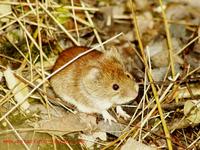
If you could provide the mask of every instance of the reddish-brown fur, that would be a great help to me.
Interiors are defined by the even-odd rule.
[[[96,50],[94,50],[77,59],[65,68],[53,76],[50,80],[52,86],[56,94],[62,99],[76,106],[80,111],[85,112],[94,113],[92,112],[104,113],[104,116],[106,110],[115,104],[121,104],[126,103],[133,99],[137,96],[138,90],[138,86],[132,79],[130,74],[126,72],[123,65],[120,60],[119,56],[115,51],[109,50],[104,53]],[[54,66],[53,71],[57,70],[59,68],[71,60],[75,57],[89,49],[90,48],[84,47],[73,47],[63,51],[58,58]],[[113,85],[117,84],[119,87],[118,91],[113,89]],[[108,121],[112,117],[108,116]],[[105,114],[108,115],[108,113]]]
[[[61,67],[62,66],[66,63],[68,62],[77,56],[81,53],[82,53],[88,50],[89,48],[82,46],[78,47],[72,47],[65,50],[61,52],[57,60],[56,59],[56,63],[55,63],[52,71],[54,71]],[[81,57],[82,61],[84,61],[90,58],[88,58],[84,57],[87,55],[87,57],[93,57],[91,58],[98,57],[96,56],[102,53],[100,52],[99,52],[95,50],[95,51],[90,52],[89,56],[87,53],[82,59]]]

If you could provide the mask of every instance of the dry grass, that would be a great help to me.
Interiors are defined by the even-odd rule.
[[[112,35],[105,35],[110,38],[105,39],[99,28],[95,26],[94,18],[92,14],[99,11],[99,8],[89,7],[82,0],[78,7],[76,1],[70,0],[69,5],[63,6],[51,1],[44,3],[37,1],[34,3],[28,2],[17,2],[1,1],[0,5],[4,4],[12,7],[12,11],[0,16],[0,19],[7,18],[9,21],[1,25],[0,30],[2,37],[0,42],[6,41],[9,45],[6,49],[6,43],[3,47],[8,51],[10,45],[15,49],[16,57],[11,56],[1,53],[0,58],[3,58],[0,67],[2,72],[8,68],[8,64],[4,64],[3,59],[7,62],[18,63],[18,69],[14,74],[19,81],[24,83],[25,88],[29,88],[29,92],[22,98],[20,102],[15,102],[14,97],[17,92],[13,94],[13,89],[8,89],[5,82],[1,81],[0,90],[0,101],[1,113],[0,118],[1,128],[5,130],[0,131],[0,135],[5,135],[9,133],[14,133],[25,149],[32,149],[30,145],[26,143],[26,139],[20,135],[24,132],[36,132],[40,131],[48,133],[48,130],[44,130],[36,127],[31,128],[25,127],[19,127],[12,122],[11,116],[20,113],[29,122],[33,122],[41,117],[36,114],[30,117],[35,119],[29,119],[30,114],[29,110],[23,110],[19,107],[26,101],[38,101],[42,103],[48,111],[48,117],[51,118],[50,109],[55,107],[49,101],[49,96],[47,90],[49,86],[48,79],[80,57],[98,48],[105,50],[106,46],[117,40],[126,39],[128,44],[129,43],[124,34],[120,32],[114,36]],[[131,11],[129,15],[119,16],[115,16],[115,19],[132,22],[134,29],[134,34],[138,42],[138,49],[137,53],[144,64],[144,68],[145,75],[141,86],[143,90],[140,102],[131,118],[130,122],[126,124],[126,128],[121,135],[110,142],[106,141],[101,143],[93,142],[100,145],[103,150],[108,148],[117,149],[126,142],[129,136],[148,144],[148,139],[153,139],[151,145],[161,145],[157,143],[155,136],[165,140],[168,149],[172,150],[174,146],[185,148],[196,148],[195,145],[199,143],[199,138],[190,138],[193,137],[199,137],[200,132],[194,130],[190,133],[185,134],[183,129],[178,131],[185,137],[185,141],[177,142],[176,136],[173,131],[170,132],[167,122],[169,119],[173,119],[180,110],[176,109],[172,111],[167,111],[163,110],[162,105],[166,103],[173,102],[179,103],[179,98],[174,96],[177,91],[186,80],[200,69],[200,66],[194,69],[189,71],[181,76],[175,69],[175,64],[173,56],[182,54],[184,50],[199,39],[199,35],[194,38],[183,46],[177,53],[173,51],[172,41],[169,28],[169,24],[179,24],[179,21],[167,20],[163,5],[161,0],[157,2],[162,9],[162,17],[154,20],[161,20],[164,24],[169,53],[169,72],[165,75],[166,79],[170,73],[172,74],[171,81],[166,87],[164,82],[160,85],[153,81],[152,68],[150,58],[146,53],[138,24],[135,7],[132,0],[130,0]],[[51,56],[60,51],[63,47],[62,42],[69,45],[83,45],[89,42],[90,38],[80,36],[89,30],[93,35],[94,42],[98,45],[81,54],[51,74],[50,69],[53,64],[51,60]],[[24,50],[20,45],[20,37],[17,37],[18,41],[17,43],[13,37],[7,34],[15,28],[15,25],[21,33],[18,34],[24,39],[21,42],[25,46]],[[56,13],[59,11],[65,14],[64,10],[69,13],[67,19],[72,19],[68,26],[60,21]],[[64,137],[51,134],[53,145],[53,149],[58,149],[55,141],[64,139]],[[157,128],[163,128],[164,135],[156,135]],[[69,149],[73,149],[68,142],[66,145]],[[73,29],[67,29],[71,24],[73,24]],[[79,144],[83,149],[87,149],[83,144]],[[191,24],[182,24],[186,26],[194,26]],[[28,79],[23,76],[23,72],[27,75]],[[152,124],[152,120],[159,119]],[[44,46],[47,42],[47,48]],[[66,40],[61,39],[64,37]]]

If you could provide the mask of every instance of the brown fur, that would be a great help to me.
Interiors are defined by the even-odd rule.
[[[136,97],[138,92],[138,85],[131,79],[126,75],[128,74],[124,69],[123,65],[117,56],[111,52],[107,53],[103,53],[99,51],[95,50],[79,58],[74,62],[59,72],[50,79],[51,84],[56,94],[64,100],[70,102],[75,105],[79,108],[78,104],[82,105],[80,107],[81,111],[88,112],[100,112],[104,110],[109,108],[112,104],[120,104],[128,102]],[[57,70],[59,68],[72,59],[81,53],[89,49],[90,48],[84,47],[73,47],[63,51],[58,58],[54,66],[53,71]],[[119,85],[119,90],[114,91],[112,87],[114,83]],[[71,100],[76,101],[72,103]],[[84,109],[81,109],[83,105]]]

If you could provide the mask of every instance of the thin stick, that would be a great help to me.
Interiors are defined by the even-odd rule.
[[[40,60],[41,72],[42,76],[42,80],[45,84],[45,75],[44,66],[44,62],[42,52],[43,52],[42,50],[42,46],[41,33],[41,29],[40,24],[41,24],[43,19],[41,18],[40,20],[39,11],[39,1],[37,0],[36,3],[37,20],[37,22],[38,39],[40,50]],[[45,94],[43,97],[46,103],[47,111],[48,111],[48,115],[50,118],[49,107],[49,106],[47,102],[48,102],[47,97]],[[44,83],[43,86],[43,90],[46,94],[46,88]]]
[[[24,31],[24,34],[25,38],[28,51],[29,58],[30,60],[29,59],[30,69],[30,79],[32,83],[33,80],[33,66],[32,61],[33,63],[32,59],[31,50],[30,48],[28,39],[26,34]]]
[[[27,0],[28,5],[35,15],[36,15],[36,13],[30,2],[30,0]],[[20,3],[20,5],[21,5],[21,4]]]
[[[158,109],[159,115],[160,113],[160,118],[162,122],[163,127],[165,134],[167,143],[169,150],[172,150],[172,145],[171,140],[170,133],[167,127],[167,126],[162,110],[158,95],[156,88],[154,84],[151,84],[151,86],[153,93]],[[145,55],[144,50],[141,39],[138,26],[136,16],[134,11],[133,4],[132,0],[130,0],[130,3],[132,7],[131,8],[133,16],[133,21],[135,28],[136,35],[139,43],[139,45],[141,52],[145,65],[145,66],[147,69],[147,74],[150,82],[153,83],[153,80],[149,69],[148,66],[147,60]],[[142,123],[144,124],[145,123],[146,125],[146,122]]]
[[[16,22],[17,22],[17,19],[15,18],[16,19],[8,23],[4,26],[0,28],[0,31],[10,26]],[[18,18],[19,20],[33,13],[34,12],[30,11],[28,12],[24,15],[23,15]]]
[[[162,0],[159,0],[159,1],[161,7],[163,19],[165,27],[166,37],[167,35],[167,41],[169,49],[169,57],[172,74],[173,79],[175,75],[174,61],[173,58],[173,49],[172,45],[171,38],[169,30],[169,26],[166,18],[166,14],[165,14],[162,2]]]
[[[43,55],[46,60],[48,60],[48,58],[44,53],[35,40],[31,35],[24,25],[22,23],[13,12],[13,15],[22,28],[30,39],[34,44],[38,50],[41,50]]]
[[[53,15],[39,2],[39,6],[51,17],[54,22],[55,20],[55,23],[59,26],[62,31],[63,29],[63,31],[73,42],[75,44],[78,46],[79,46],[79,44],[69,32],[65,29]]]
[[[159,0],[160,5],[161,7],[163,19],[165,27],[166,37],[167,35],[167,41],[169,49],[168,48],[169,53],[169,57],[171,70],[172,74],[172,78],[174,78],[176,71],[175,73],[174,60],[173,55],[174,57],[172,43],[170,34],[169,30],[169,26],[167,20],[165,12],[163,8],[162,0]],[[176,96],[175,100],[178,104],[179,99],[178,101],[178,96],[177,98]]]
[[[177,55],[181,53],[181,52],[194,42],[200,38],[200,34],[199,36],[197,36],[193,39],[187,44],[177,52],[174,54]]]
[[[21,65],[20,68],[25,67],[26,62],[24,61],[28,60],[28,58],[31,59],[27,62],[30,64],[30,76],[30,80],[33,81],[33,72],[32,57],[31,52],[28,39],[27,35],[25,31],[23,31],[24,36],[25,38],[28,51],[27,56],[27,59],[23,59],[25,60],[21,63],[25,65]],[[16,46],[16,49],[20,52],[21,52],[18,48],[13,42],[12,44],[15,48]],[[26,26],[26,24],[24,20],[26,19],[22,18],[24,26]],[[24,9],[22,8],[21,7],[22,11],[23,16],[24,14]],[[34,11],[32,7],[32,11],[35,12],[35,9]],[[23,54],[22,56],[26,58]],[[30,63],[29,62],[30,61]]]
[[[11,128],[16,135],[20,140],[24,146],[27,150],[31,150],[29,148],[22,138],[12,125],[7,119],[6,117],[5,120]]]
[[[89,22],[93,28],[93,31],[96,37],[98,42],[101,46],[102,50],[106,51],[105,50],[105,49],[102,43],[102,41],[96,29],[95,30],[95,26],[87,10],[85,10],[85,13]],[[81,6],[82,4],[83,8],[85,8],[85,4],[81,1]]]
[[[190,144],[190,145],[186,148],[189,149],[196,143],[200,140],[200,136]]]
[[[16,59],[5,55],[4,54],[0,54],[0,57],[3,57],[10,60],[20,63],[22,63],[22,61]]]
[[[99,11],[99,9],[97,8],[87,8],[89,7],[86,8],[75,6],[74,7],[70,6],[63,6],[56,4],[58,5],[52,5],[48,7],[55,8],[59,8],[60,7],[68,9],[82,10],[95,11]],[[14,5],[29,6],[36,6],[36,4],[35,3],[31,3],[19,2],[14,2],[4,1],[0,1],[0,4]]]
[[[182,22],[182,20],[178,21],[179,20],[173,20],[167,19],[167,22],[170,24],[175,24],[189,26],[198,26],[198,24],[195,24],[187,22]],[[125,20],[130,20],[133,18],[129,15],[113,15],[113,19],[122,20],[127,21]],[[150,20],[157,21],[163,21],[163,18],[162,20],[159,18],[153,17],[155,18],[153,18]]]
[[[1,15],[0,18],[3,18],[12,14],[12,12],[8,12],[8,13]]]
[[[94,27],[92,25],[85,20],[77,16],[73,16],[73,14],[69,13],[69,16],[73,18],[78,22],[82,24],[91,28]]]
[[[72,11],[74,23],[77,36],[78,43],[80,43],[79,33],[78,28],[77,22],[75,18],[76,14],[75,15],[74,2],[75,1],[71,0],[71,4],[73,8]]]

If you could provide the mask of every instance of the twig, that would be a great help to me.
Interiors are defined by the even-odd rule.
[[[85,13],[89,22],[93,28],[93,31],[97,39],[97,40],[101,46],[102,50],[105,50],[104,45],[103,47],[102,41],[96,29],[95,30],[95,26],[87,10],[85,10]],[[81,6],[82,4],[83,8],[85,8],[85,4],[81,1]]]
[[[177,55],[181,53],[181,52],[194,42],[200,38],[200,34],[199,36],[197,36],[193,39],[187,44],[177,52],[174,54]]]
[[[60,29],[64,31],[64,32],[73,42],[75,44],[78,46],[79,46],[79,44],[69,32],[65,29],[53,15],[39,2],[39,6],[51,17],[54,22],[55,20],[55,22],[60,28]]]
[[[158,95],[156,88],[154,84],[151,84],[151,86],[153,93],[158,109],[163,127],[166,137],[166,139],[168,147],[169,150],[172,150],[172,145],[169,131],[167,127],[166,121],[165,121],[164,117],[160,103]],[[150,82],[154,82],[153,81],[151,74],[149,70],[148,65],[144,51],[144,50],[141,39],[138,26],[136,16],[134,11],[133,4],[132,0],[130,0],[131,6],[132,6],[131,8],[133,16],[133,21],[135,28],[135,30],[138,42],[139,42],[139,45],[141,52],[145,65],[145,66],[147,70],[147,74]],[[145,122],[144,122],[143,125],[147,123]]]
[[[86,8],[75,6],[74,7],[70,6],[63,6],[56,4],[58,5],[54,5],[48,6],[52,8],[57,8],[62,7],[68,9],[82,10],[95,11],[99,11],[99,9],[97,8],[87,8],[89,7]],[[35,3],[31,3],[19,2],[14,2],[4,1],[0,1],[0,4],[14,5],[29,6],[36,6],[36,4]],[[42,4],[43,6],[43,3]]]
[[[46,56],[40,47],[35,40],[31,35],[24,25],[22,23],[14,13],[13,14],[13,15],[22,28],[26,33],[27,35],[34,44],[38,50],[41,50],[43,55],[45,59],[49,61],[48,57]]]
[[[12,125],[7,119],[6,117],[5,120],[14,132],[16,135],[20,140],[24,146],[27,150],[30,150],[26,143],[25,142],[16,130]]]
[[[80,41],[78,27],[77,22],[75,18],[76,14],[75,13],[74,4],[74,0],[71,0],[71,4],[73,8],[72,11],[74,23],[77,36],[78,42],[79,44]]]

